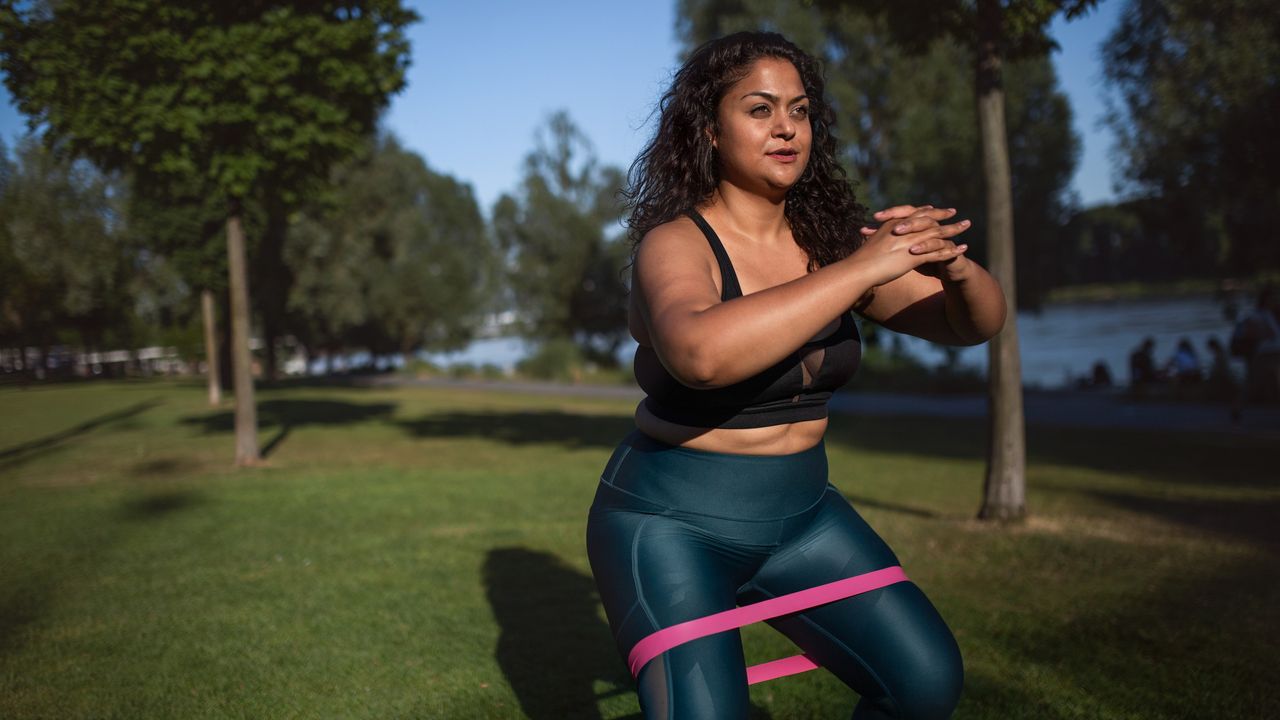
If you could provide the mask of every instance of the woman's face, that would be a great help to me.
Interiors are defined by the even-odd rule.
[[[809,114],[809,100],[798,72],[789,61],[776,58],[762,58],[751,65],[747,75],[728,89],[720,101],[718,109],[719,133],[712,139],[719,156],[721,180],[763,195],[781,195],[799,180],[809,159],[812,136]]]

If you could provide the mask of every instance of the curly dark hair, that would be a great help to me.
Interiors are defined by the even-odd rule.
[[[866,224],[866,209],[856,201],[851,184],[837,159],[837,140],[832,130],[836,118],[824,94],[824,82],[818,62],[776,32],[739,32],[706,43],[697,48],[674,76],[671,86],[658,102],[659,122],[656,132],[629,169],[627,186],[622,193],[630,213],[627,223],[633,248],[650,229],[672,220],[709,199],[720,180],[718,163],[708,132],[718,133],[717,107],[728,88],[746,76],[755,60],[768,57],[787,60],[797,69],[810,103],[812,146],[809,161],[800,179],[787,192],[784,212],[797,244],[808,254],[810,271],[846,257],[863,242],[858,228]]]

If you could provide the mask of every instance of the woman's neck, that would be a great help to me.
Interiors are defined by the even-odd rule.
[[[790,229],[785,217],[785,193],[776,198],[763,197],[726,182],[721,181],[712,196],[707,211],[720,217],[723,224],[745,238],[765,244],[770,244],[784,240],[791,242]]]

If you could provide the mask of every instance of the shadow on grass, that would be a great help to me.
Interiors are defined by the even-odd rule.
[[[552,554],[515,546],[490,550],[483,571],[487,596],[500,630],[495,656],[529,720],[600,719],[599,701],[634,692],[634,684],[617,649],[608,625],[598,616],[598,602],[594,579],[569,567]],[[769,720],[770,714],[753,703],[751,720]],[[596,684],[607,684],[611,689],[597,695]],[[620,720],[637,720],[642,716],[637,712]]]
[[[924,519],[933,519],[938,518],[939,514],[931,510],[914,507],[899,503],[885,501],[864,496],[855,495],[841,491],[845,498],[856,507],[870,507],[890,512],[907,515]]]
[[[24,553],[22,559],[7,570],[5,580],[0,586],[0,657],[22,647],[25,627],[35,623],[65,595],[84,592],[81,585],[99,571],[99,560],[120,537],[122,526],[117,522],[106,521],[98,512],[89,512],[78,522],[63,525],[61,530],[48,529],[41,532],[38,545],[44,552]],[[166,490],[128,499],[118,510],[120,520],[136,522],[151,521],[187,509],[204,501],[202,493],[185,490]]]
[[[404,429],[415,437],[447,438],[454,437],[474,437],[517,445],[546,443],[558,444],[571,449],[587,447],[614,448],[634,427],[634,421],[629,416],[580,414],[557,411],[521,411],[517,412],[458,412],[434,414],[415,420],[398,422]]]
[[[152,493],[141,497],[133,498],[125,502],[122,508],[122,517],[127,520],[144,521],[153,520],[196,505],[205,500],[201,494],[187,490],[173,490]]]
[[[482,568],[486,593],[500,630],[495,657],[518,699],[525,715],[532,720],[558,720],[568,718],[601,719],[595,685],[600,680],[613,687],[605,696],[631,692],[632,681],[617,652],[609,627],[598,617],[596,593],[593,579],[569,567],[554,555],[518,547],[491,549]]]
[[[1244,541],[1260,549],[1280,553],[1280,499],[1249,499],[1233,500],[1211,499],[1177,499],[1098,491],[1092,491],[1088,494],[1128,511],[1148,515],[1162,521],[1184,526],[1200,534],[1209,533],[1231,540]]]
[[[1169,433],[1141,430],[1041,428],[1033,427],[1027,430],[1028,465],[1048,464],[1126,474],[1167,482],[1196,485],[1211,482],[1219,487],[1272,487],[1275,478],[1273,452],[1265,439],[1232,436],[1177,433],[1173,442]],[[949,459],[984,460],[987,450],[987,427],[985,421],[914,417],[876,417],[841,415],[832,417],[826,442],[869,452]]]
[[[295,428],[310,426],[340,426],[390,418],[397,406],[393,403],[377,403],[365,404],[328,400],[282,399],[264,401],[257,404],[259,427],[276,427],[279,431],[262,447],[261,454],[266,457],[276,450]],[[182,419],[182,423],[197,427],[205,434],[228,433],[234,431],[234,411],[220,411],[206,414],[189,416]]]
[[[56,433],[41,438],[0,450],[0,470],[7,470],[55,450],[69,441],[103,427],[128,420],[163,403],[158,399],[150,399],[115,411],[98,416]]]
[[[131,466],[129,473],[132,477],[151,478],[165,476],[173,476],[191,469],[196,463],[187,458],[179,457],[159,457],[138,462]]]
[[[1223,718],[1268,717],[1280,703],[1280,684],[1276,683],[1273,640],[1279,628],[1275,608],[1280,598],[1280,579],[1275,572],[1275,556],[1260,552],[1232,562],[1207,565],[1184,572],[1173,572],[1121,602],[1084,602],[1064,622],[1048,615],[1018,632],[1002,634],[1000,654],[1016,663],[1051,671],[1055,685],[1080,689],[1070,717],[1197,718]],[[1008,695],[1019,701],[1020,688],[992,687],[993,699]],[[1003,717],[1056,717],[1036,712]]]

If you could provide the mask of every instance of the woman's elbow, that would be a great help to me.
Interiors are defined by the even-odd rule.
[[[721,372],[712,358],[708,357],[706,353],[694,351],[687,354],[683,361],[678,363],[672,372],[673,377],[682,384],[693,389],[711,389],[725,384],[720,379]]]
[[[663,354],[663,364],[674,379],[681,384],[694,389],[710,389],[727,384],[722,380],[723,368],[715,355],[703,342],[674,348]]]

